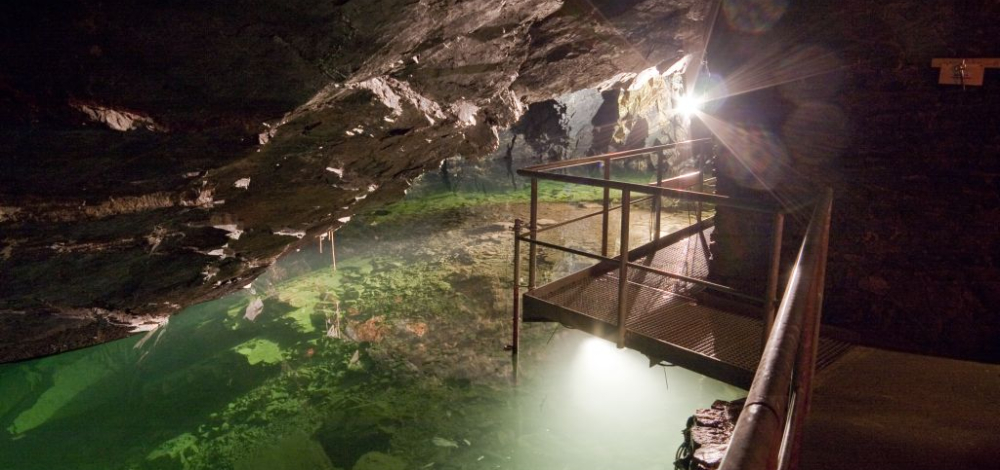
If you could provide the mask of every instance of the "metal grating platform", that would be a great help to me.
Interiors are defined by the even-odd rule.
[[[626,290],[628,311],[625,346],[643,353],[657,360],[665,360],[714,378],[745,388],[750,386],[761,355],[763,327],[759,319],[707,305],[702,301],[709,294],[699,285],[630,267],[628,286]],[[524,294],[524,321],[556,321],[614,341],[617,334],[618,288],[618,267],[610,263],[602,263]],[[707,241],[713,229],[710,225],[658,250],[651,243],[630,252],[630,261],[704,280],[708,274]],[[849,344],[827,338],[821,338],[816,369],[821,369],[832,363],[849,348]]]

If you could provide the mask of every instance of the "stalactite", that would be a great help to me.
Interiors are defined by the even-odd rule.
[[[334,230],[330,229],[328,232],[328,236],[330,241],[331,246],[330,250],[333,270],[336,271],[337,269],[336,257],[335,253],[335,249]]]

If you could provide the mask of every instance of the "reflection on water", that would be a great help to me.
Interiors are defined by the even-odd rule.
[[[355,220],[337,234],[338,271],[312,246],[287,257],[244,292],[190,308],[150,334],[29,362],[0,366],[0,469],[462,469],[670,469],[687,416],[716,399],[735,399],[745,392],[679,368],[650,367],[645,356],[552,324],[525,324],[517,388],[510,386],[510,357],[501,349],[510,336],[511,219],[527,215],[525,190],[511,190],[501,168],[470,168],[463,174],[452,174],[445,190],[439,178],[429,177],[402,203]],[[543,213],[558,220],[594,210],[585,202],[598,194],[558,185],[542,185]],[[548,252],[540,265],[554,275],[578,268],[581,262]],[[564,243],[586,245],[588,226],[552,232]]]

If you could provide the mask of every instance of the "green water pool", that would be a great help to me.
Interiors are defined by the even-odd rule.
[[[527,212],[525,189],[504,188],[499,177],[443,190],[432,177],[417,185],[405,201],[371,214],[359,216],[337,234],[337,271],[330,266],[330,254],[309,243],[283,259],[264,276],[237,294],[188,308],[154,331],[98,346],[22,363],[0,365],[0,469],[591,469],[670,469],[686,421],[696,408],[746,395],[744,391],[677,367],[651,367],[644,356],[551,323],[524,325],[516,387],[512,383],[511,356],[502,349],[510,337],[511,236],[506,224]],[[545,210],[562,215],[587,208],[580,202],[592,196],[564,186],[544,185]],[[549,277],[579,268],[579,261],[551,255],[541,265]],[[569,242],[578,230],[564,233]]]

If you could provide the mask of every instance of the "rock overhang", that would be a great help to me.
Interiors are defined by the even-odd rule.
[[[5,325],[0,360],[11,360],[61,351],[127,334],[134,326],[120,318],[159,317],[242,287],[289,248],[340,223],[353,213],[400,197],[412,178],[456,155],[476,158],[497,148],[499,132],[515,123],[528,105],[597,84],[614,76],[674,62],[696,46],[710,1],[430,1],[323,2],[302,0],[294,2],[171,3],[153,6],[119,2],[73,2],[70,6],[18,5],[8,14],[0,82],[2,154],[0,312]],[[286,236],[284,232],[306,233],[304,238]]]

